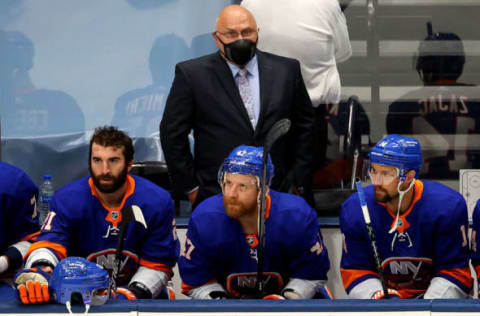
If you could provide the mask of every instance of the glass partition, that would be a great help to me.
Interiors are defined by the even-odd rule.
[[[6,0],[0,2],[0,87],[1,159],[25,170],[39,186],[44,173],[51,173],[56,189],[88,173],[88,141],[94,127],[109,124],[118,125],[135,139],[136,161],[163,161],[158,128],[177,62],[217,51],[210,33],[215,29],[215,17],[225,5],[239,1],[216,0],[202,1],[174,0],[92,0],[74,1],[52,0]],[[458,169],[478,167],[480,116],[478,83],[480,44],[478,32],[480,24],[480,0],[342,0],[354,55],[347,61],[338,65],[342,82],[342,102],[329,105],[329,144],[327,150],[327,164],[313,175],[316,205],[320,215],[337,215],[341,203],[352,191],[351,176],[361,176],[363,162],[370,147],[388,133],[396,133],[418,137],[424,150],[424,165],[420,177],[440,180],[458,191]],[[156,163],[154,170],[165,170]]]

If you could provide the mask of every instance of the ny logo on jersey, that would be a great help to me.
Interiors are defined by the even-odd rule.
[[[109,238],[110,235],[114,236],[118,235],[119,231],[119,228],[117,226],[113,226],[109,225],[106,233],[102,238]]]
[[[416,266],[414,262],[410,261],[391,261],[389,264],[390,269],[392,274],[398,274],[407,275],[411,273],[412,272],[413,274],[412,278],[415,279],[418,274],[420,270],[422,265],[422,261],[418,262]]]

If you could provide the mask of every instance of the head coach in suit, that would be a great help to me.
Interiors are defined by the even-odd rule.
[[[175,193],[187,194],[191,202],[196,204],[205,198],[221,192],[217,180],[217,173],[223,160],[233,148],[241,144],[263,146],[264,139],[271,126],[280,119],[289,118],[293,125],[288,134],[275,143],[271,151],[271,156],[276,170],[272,185],[273,189],[284,191],[292,190],[300,194],[309,187],[313,170],[312,135],[313,118],[312,105],[301,74],[299,61],[259,51],[256,47],[259,32],[255,19],[249,11],[239,5],[231,5],[223,9],[218,16],[216,30],[212,33],[219,51],[215,53],[176,64],[175,77],[166,103],[166,107],[160,126],[161,142]],[[195,142],[193,157],[189,148],[188,135],[193,128]]]

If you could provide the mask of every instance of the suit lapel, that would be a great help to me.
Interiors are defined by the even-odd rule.
[[[273,84],[273,67],[270,63],[268,57],[261,51],[257,50],[257,56],[259,76],[260,96],[260,111],[257,127],[261,127],[265,118],[265,114],[268,108]],[[260,128],[255,128],[255,135],[259,132]]]
[[[226,62],[221,57],[220,53],[216,53],[216,58],[213,59],[213,68],[220,82],[236,108],[238,109],[242,116],[251,128],[250,121],[246,110],[240,95],[238,88],[234,79],[231,71]]]

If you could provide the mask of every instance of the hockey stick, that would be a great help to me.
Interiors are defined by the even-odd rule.
[[[269,130],[264,141],[263,156],[261,187],[261,195],[259,212],[258,223],[258,235],[259,237],[257,273],[257,286],[258,294],[262,299],[264,290],[263,274],[264,262],[265,235],[266,191],[266,183],[267,165],[268,155],[273,145],[278,139],[289,131],[291,124],[290,119],[283,119],[276,122]]]
[[[110,297],[112,291],[115,292],[117,288],[118,277],[120,271],[122,251],[123,251],[124,236],[129,223],[133,221],[136,221],[143,225],[146,230],[147,226],[143,214],[141,210],[138,206],[134,205],[130,205],[125,207],[122,211],[122,220],[120,224],[119,234],[118,235],[117,244],[111,277],[110,277],[108,290],[107,293],[108,297]]]
[[[379,255],[375,237],[372,226],[368,208],[365,198],[363,189],[362,184],[360,178],[356,182],[356,186],[361,207],[363,216],[366,226],[370,242],[374,257],[375,264],[384,293],[384,297],[387,298],[389,297],[388,289],[386,281],[383,272]]]

